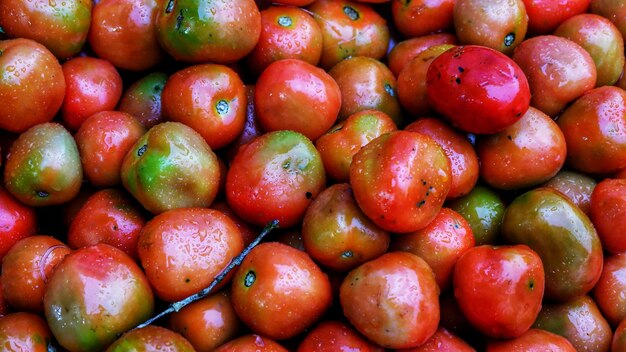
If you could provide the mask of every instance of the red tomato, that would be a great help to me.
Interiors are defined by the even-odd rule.
[[[363,337],[343,322],[335,321],[324,321],[311,330],[302,340],[298,347],[297,352],[329,352],[344,351],[367,352],[374,352],[383,351],[383,348],[372,343]]]
[[[626,179],[605,179],[596,185],[591,195],[590,208],[590,217],[601,241],[604,249],[612,253],[619,253],[626,252],[626,237],[623,231],[626,225]]]
[[[413,254],[405,252],[389,252],[352,270],[346,277],[340,287],[340,300],[344,315],[357,330],[370,340],[384,347],[397,349],[415,347],[425,342],[436,332],[440,315],[438,298],[439,292],[433,272],[425,261]]]
[[[495,247],[488,245],[471,248],[457,261],[454,272],[454,294],[462,311],[473,326],[486,335],[497,338],[514,338],[520,336],[530,328],[538,315],[541,308],[545,285],[545,280],[543,264],[539,255],[525,245]]]
[[[117,107],[118,111],[127,113],[135,117],[145,128],[150,128],[157,124],[165,121],[162,110],[162,91],[169,76],[162,72],[153,72],[141,78],[130,85],[124,92]]]
[[[433,108],[441,113],[456,126],[467,132],[482,134],[487,134],[499,132],[519,120],[529,107],[530,99],[530,90],[526,77],[520,67],[512,60],[500,52],[484,47],[471,45],[455,47],[439,55],[430,65],[427,72],[427,93],[430,104]]]
[[[397,77],[405,65],[409,63],[413,58],[423,51],[431,47],[444,44],[456,45],[458,41],[455,35],[448,33],[437,33],[435,34],[427,35],[408,39],[397,43],[390,51],[387,59],[389,68],[396,77]]]
[[[375,224],[389,231],[403,233],[416,231],[424,227],[433,220],[443,205],[451,185],[450,163],[442,148],[431,138],[420,133],[404,131],[397,131],[384,134],[370,142],[354,155],[350,170],[350,180],[355,198],[360,208]]]
[[[45,320],[38,315],[24,312],[17,312],[0,318],[0,346],[3,346],[3,350],[10,351],[46,352],[49,351],[49,344],[51,344],[53,339]]]
[[[35,313],[44,313],[43,299],[47,282],[57,265],[71,252],[70,248],[55,238],[48,236],[30,236],[19,241],[7,252],[2,261],[2,290],[7,301],[14,309],[28,311]]]
[[[263,72],[257,80],[254,97],[255,107],[259,123],[265,131],[292,130],[301,133],[311,140],[314,141],[332,127],[338,116],[342,102],[342,96],[339,86],[331,76],[322,69],[304,61],[296,59],[283,59],[270,64]]]
[[[398,30],[406,37],[417,37],[429,34],[435,32],[444,31],[451,28],[453,24],[453,11],[455,0],[419,0],[415,1],[409,0],[392,0],[391,7],[393,21]]]
[[[475,352],[475,350],[468,344],[460,338],[441,326],[426,342],[418,347],[398,350],[396,352],[436,352],[440,351],[459,352]]]
[[[502,341],[493,341],[488,344],[486,352],[564,352],[575,352],[576,350],[566,338],[556,334],[540,329],[531,329],[518,337],[513,339]]]
[[[207,287],[211,282],[243,248],[243,241],[236,225],[228,216],[216,210],[201,208],[179,208],[162,213],[156,216],[143,227],[139,236],[138,251],[142,266],[151,285],[158,297],[169,302],[178,301]]]
[[[611,352],[622,352],[626,351],[626,319],[624,319],[618,326],[615,331],[613,336],[611,348]]]
[[[284,339],[292,337],[300,333],[317,321],[330,306],[332,298],[331,287],[328,278],[307,254],[294,248],[278,242],[267,242],[255,247],[246,257],[235,273],[231,288],[231,300],[238,315],[244,323],[257,333],[275,339]]]
[[[114,110],[122,94],[123,84],[120,74],[111,63],[105,60],[91,57],[76,57],[65,62],[62,67],[66,83],[66,92],[61,111],[62,119],[69,130],[76,131],[87,118],[100,111]]]
[[[37,229],[37,218],[34,209],[23,204],[17,200],[4,188],[0,187],[0,261],[13,245],[21,239],[34,235]]]
[[[245,335],[228,342],[215,349],[214,352],[249,352],[253,351],[258,352],[288,352],[288,350],[275,341],[269,338],[260,336],[255,334]]]
[[[604,263],[601,276],[597,283],[593,289],[593,294],[594,300],[597,304],[603,315],[613,327],[617,326],[620,322],[626,318],[626,253],[621,253],[610,256],[604,258]]]
[[[528,16],[528,27],[529,31],[535,34],[548,34],[553,32],[557,27],[561,23],[572,16],[586,12],[590,4],[591,0],[561,0],[557,1],[553,0],[523,0]]]

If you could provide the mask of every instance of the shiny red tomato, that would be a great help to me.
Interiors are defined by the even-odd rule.
[[[16,199],[6,190],[0,187],[0,261],[13,245],[21,239],[34,235],[37,229],[37,217],[34,209],[23,204]]]
[[[374,344],[355,331],[348,325],[339,321],[325,321],[319,324],[306,335],[298,347],[297,352],[326,352],[345,351],[368,352],[378,352],[383,351],[383,348]]]
[[[530,90],[528,82],[524,73],[516,63],[505,55],[495,50],[480,46],[470,45],[452,48],[438,56],[430,65],[427,72],[427,93],[430,104],[433,108],[441,113],[457,127],[467,132],[482,134],[488,134],[498,132],[519,120],[529,107],[530,99]]]
[[[598,183],[591,194],[590,207],[590,217],[605,250],[612,253],[619,253],[626,252],[626,237],[623,230],[626,225],[626,179],[606,179]]]

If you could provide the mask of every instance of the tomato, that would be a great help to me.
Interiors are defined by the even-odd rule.
[[[10,0],[0,2],[0,21],[3,31],[11,38],[28,38],[44,45],[59,59],[66,59],[80,52],[86,40],[92,17],[92,0],[70,0],[58,1],[38,0],[32,1]],[[45,84],[38,87],[43,88]]]
[[[451,185],[446,199],[454,199],[468,194],[475,186],[479,176],[479,163],[474,149],[467,139],[460,133],[447,124],[445,121],[435,118],[422,118],[413,122],[403,129],[406,131],[418,132],[427,135],[435,140],[443,149],[450,162],[451,168]]]
[[[559,116],[557,123],[563,132],[567,145],[567,162],[576,170],[589,173],[609,173],[618,171],[626,167],[626,134],[622,132],[626,130],[626,91],[620,88],[611,86],[606,86],[591,90],[578,99]]]
[[[243,220],[257,226],[263,226],[277,218],[281,227],[287,228],[299,223],[311,201],[315,197],[324,189],[326,179],[321,158],[311,141],[303,135],[294,131],[285,130],[266,133],[240,148],[229,168],[226,180],[226,198],[229,205]]]
[[[0,100],[4,103],[0,104],[0,128],[15,133],[21,133],[38,124],[51,121],[59,110],[64,100],[66,83],[61,66],[52,53],[42,45],[32,40],[19,38],[10,40],[0,41],[0,69],[2,73],[0,81]],[[1,8],[5,4],[16,3],[20,1],[3,1],[0,7],[0,14],[3,12]]]
[[[473,233],[476,245],[492,244],[496,242],[500,232],[501,224],[505,211],[505,204],[497,193],[490,188],[480,184],[478,184],[466,195],[452,201],[448,204],[451,209],[461,214],[469,223]]]
[[[135,117],[145,128],[150,128],[157,124],[165,121],[162,110],[162,91],[169,76],[162,72],[154,72],[148,74],[131,84],[124,92],[120,100],[117,110],[121,112],[125,112]]]
[[[551,188],[552,188],[560,192],[576,205],[589,217],[590,212],[590,201],[592,193],[596,185],[596,181],[592,178],[584,174],[573,171],[561,170],[557,175],[541,186]]]
[[[614,85],[620,77],[623,69],[624,55],[624,41],[621,34],[616,26],[612,24],[609,20],[601,16],[592,14],[581,14],[572,17],[561,23],[553,35],[562,36],[575,42],[585,49],[591,56],[596,66],[597,74],[596,87],[607,85]]]
[[[123,160],[127,152],[146,131],[143,125],[130,114],[116,111],[102,111],[91,116],[81,125],[74,137],[78,148],[85,177],[94,185],[100,187],[114,186],[121,183],[120,172]]]
[[[325,267],[337,271],[348,271],[365,262],[384,254],[387,250],[390,238],[389,233],[375,225],[358,207],[349,184],[343,183],[333,185],[325,189],[312,201],[305,214],[302,225],[302,239],[305,250],[316,262]]]
[[[99,0],[92,10],[92,22],[89,32],[88,39],[90,46],[99,57],[108,61],[118,68],[139,71],[154,67],[161,59],[163,52],[157,40],[155,29],[158,1],[154,0]]]
[[[552,35],[532,37],[526,40],[515,49],[512,58],[521,68],[528,80],[532,95],[530,103],[534,107],[554,118],[571,102],[596,85],[597,71],[592,58],[582,47],[570,40]]]
[[[121,250],[106,244],[99,244],[80,249],[68,255],[57,267],[48,282],[44,298],[45,316],[52,333],[60,345],[71,351],[89,351],[104,348],[113,342],[117,336],[149,318],[153,312],[154,300],[151,288],[145,275],[137,264]]]
[[[347,351],[370,352],[382,351],[382,347],[377,346],[364,338],[345,323],[337,321],[324,321],[311,330],[302,340],[298,347],[297,352],[324,352]]]
[[[621,33],[623,37],[626,37],[626,17],[624,16],[626,9],[626,2],[622,0],[614,1],[616,0],[576,0],[583,3],[586,3],[587,7],[591,1],[590,8],[590,12],[600,15],[608,19],[618,28]]]
[[[355,154],[350,169],[350,180],[356,201],[364,213],[376,224],[382,228],[392,232],[410,232],[419,230],[433,220],[443,205],[451,184],[450,163],[442,148],[431,138],[420,133],[405,131],[397,131],[384,134],[369,143]]]
[[[519,120],[502,131],[488,136],[482,136],[477,139],[476,149],[480,163],[480,175],[485,182],[495,188],[509,190],[534,186],[542,183],[555,176],[564,164],[566,159],[566,145],[565,138],[558,125],[547,115],[535,108],[529,107],[528,111]]]
[[[594,299],[607,321],[614,327],[620,324],[620,322],[626,318],[626,297],[624,293],[626,293],[626,253],[620,253],[608,257],[604,259],[604,264],[600,278],[598,282],[594,287],[593,292]]]
[[[273,242],[266,242],[252,249],[235,272],[231,288],[231,300],[237,314],[244,323],[257,333],[273,339],[284,339],[292,337],[300,333],[317,321],[330,306],[332,298],[330,282],[328,278],[306,253],[281,243]]]
[[[259,230],[255,227],[241,219],[230,207],[226,201],[220,200],[221,201],[215,202],[211,205],[211,209],[217,210],[223,213],[233,220],[237,226],[240,231],[245,246],[251,243],[259,234]]]
[[[149,281],[157,296],[163,300],[170,302],[178,301],[207,287],[211,282],[243,248],[243,241],[236,225],[228,216],[216,210],[201,208],[182,208],[168,211],[156,216],[143,227],[139,235],[138,252],[140,260]]]
[[[254,334],[250,334],[239,337],[228,342],[215,349],[214,352],[247,352],[251,351],[260,352],[288,352],[288,350],[283,347],[277,342],[269,338]]]
[[[0,261],[15,243],[24,238],[34,235],[37,230],[37,216],[33,208],[25,205],[17,200],[5,189],[0,186]]]
[[[164,115],[170,120],[183,123],[192,128],[201,135],[212,149],[219,149],[234,140],[242,132],[245,121],[246,97],[243,83],[236,72],[224,65],[210,64],[188,66],[169,77],[162,93],[162,107]]]
[[[441,113],[455,125],[463,131],[481,134],[487,134],[499,132],[519,120],[528,109],[530,100],[530,90],[526,77],[518,65],[502,53],[485,47],[472,45],[455,47],[443,53],[433,60],[427,71],[427,96],[432,107]]]
[[[49,345],[53,340],[50,330],[47,325],[45,320],[38,315],[25,312],[17,312],[0,318],[0,344],[6,352],[19,352],[23,351],[36,352],[44,352],[49,351]]]
[[[535,320],[541,308],[545,285],[544,267],[538,254],[527,246],[523,245],[492,247],[487,244],[469,249],[458,260],[454,268],[454,294],[460,307],[464,314],[473,326],[486,335],[497,338],[513,338],[518,337],[528,330]]]
[[[341,108],[338,119],[342,121],[354,113],[365,110],[379,110],[390,116],[396,125],[401,126],[403,118],[400,105],[397,96],[397,84],[393,73],[380,61],[364,56],[359,56],[346,59],[340,62],[331,69],[329,73],[339,86],[341,93]]]
[[[508,55],[512,53],[514,48],[524,40],[528,24],[528,16],[522,0],[497,1],[485,0],[457,0],[454,5],[453,16],[454,28],[461,44],[467,44],[485,46]]]
[[[220,171],[217,157],[202,137],[190,127],[178,122],[166,122],[154,126],[138,140],[128,152],[122,162],[121,177],[124,187],[149,211],[156,214],[176,208],[191,207],[208,207],[216,197],[220,180]]]
[[[16,310],[37,313],[44,313],[43,299],[47,282],[56,267],[71,251],[69,247],[53,237],[40,235],[27,237],[19,241],[7,252],[2,261],[2,285],[3,295],[8,303]]]
[[[161,46],[175,59],[190,62],[205,62],[209,61],[222,64],[235,62],[250,53],[258,42],[261,31],[261,18],[259,10],[254,0],[240,0],[236,1],[224,0],[164,0],[158,2],[156,22],[156,35]]]
[[[546,303],[536,320],[533,327],[551,332],[562,336],[568,339],[577,351],[609,351],[612,340],[612,331],[609,325],[599,310],[596,304],[589,296],[584,295],[564,303]]]
[[[393,23],[402,34],[406,37],[417,37],[429,34],[435,32],[444,31],[453,27],[453,11],[455,0],[439,0],[435,1],[421,0],[417,1],[407,0],[393,0],[391,4]]]
[[[381,60],[386,53],[389,43],[390,35],[386,20],[373,9],[370,5],[348,0],[316,0],[308,8],[321,29],[323,46],[319,66],[324,69],[329,69],[344,59],[359,56],[364,56]]]
[[[384,347],[397,349],[415,347],[425,342],[436,332],[440,315],[438,298],[439,290],[432,271],[426,262],[416,255],[406,252],[389,252],[354,269],[346,276],[341,285],[339,297],[344,315],[357,330],[370,340]]]
[[[398,352],[430,352],[445,351],[468,352],[476,352],[473,348],[459,337],[453,334],[441,326],[426,342],[418,347],[398,350]]]
[[[625,318],[616,329],[613,336],[611,347],[611,351],[614,352],[621,352],[626,351],[626,337],[625,333],[626,327]]]
[[[614,253],[619,253],[626,252],[626,244],[624,240],[624,235],[621,230],[626,224],[626,179],[603,179],[595,188],[591,194],[590,207],[590,217],[594,225],[597,230],[604,249],[609,252]]]
[[[523,0],[529,18],[528,27],[529,31],[535,34],[548,34],[553,32],[557,27],[561,23],[572,16],[586,12],[589,7],[591,0],[562,0],[558,1],[550,0]]]
[[[198,352],[208,352],[212,351],[219,346],[238,336],[242,326],[243,325],[237,316],[231,303],[229,291],[220,291],[208,297],[192,303],[177,312],[173,313],[170,317],[168,326],[174,331],[179,333],[189,341]]]
[[[318,64],[322,51],[322,33],[318,24],[305,10],[296,7],[282,6],[272,6],[261,11],[261,34],[257,44],[246,59],[247,67],[258,74],[273,62],[284,59],[298,59],[314,65]]]
[[[314,141],[328,130],[335,123],[342,105],[342,93],[337,83],[330,75],[320,68],[301,60],[295,59],[286,59],[272,62],[263,72],[257,80],[254,97],[255,109],[260,126],[266,131],[289,130],[300,132],[312,141]]]
[[[426,35],[408,39],[398,42],[390,51],[387,58],[388,64],[387,62],[388,67],[397,78],[404,67],[407,64],[417,55],[428,48],[444,44],[456,45],[458,41],[455,35],[448,33],[436,33],[434,34]]]
[[[76,131],[87,118],[100,111],[114,110],[117,105],[122,94],[123,84],[120,74],[110,62],[102,59],[91,57],[75,57],[65,62],[62,67],[66,83],[65,98],[61,107],[61,115],[65,125],[69,130]]]
[[[542,352],[546,351],[563,352],[575,352],[576,350],[566,338],[544,330],[538,329],[531,329],[526,332],[517,338],[503,341],[493,341],[488,344],[486,352]]]
[[[602,270],[603,256],[601,244],[596,231],[588,217],[576,206],[559,192],[549,188],[535,188],[515,198],[507,208],[502,221],[502,236],[507,242],[517,244],[525,244],[538,253],[542,260],[545,269],[546,285],[545,294],[547,298],[564,302],[569,301],[590,291],[599,279]]]
[[[11,148],[4,170],[4,183],[7,190],[20,201],[31,206],[46,206],[64,203],[75,197],[79,191],[83,176],[81,163],[78,150],[75,141],[67,130],[58,123],[43,123],[32,127],[20,135]]]
[[[107,348],[105,352],[125,352],[130,350],[137,351],[151,351],[174,352],[196,352],[192,344],[179,334],[165,328],[157,326],[150,325],[145,327],[131,330],[123,335]]]
[[[437,283],[441,291],[444,291],[451,286],[454,268],[457,261],[463,254],[475,245],[475,242],[471,228],[468,222],[458,213],[448,208],[442,208],[435,218],[424,228],[415,232],[394,237],[391,246],[391,250],[400,250],[409,252],[419,256],[427,262],[434,272]]]

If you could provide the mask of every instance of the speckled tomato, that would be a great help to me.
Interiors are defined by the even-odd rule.
[[[520,67],[512,60],[500,52],[481,46],[470,45],[455,47],[439,55],[430,65],[427,72],[427,93],[430,104],[433,108],[441,113],[457,127],[467,132],[482,134],[488,134],[498,132],[518,121],[528,109],[530,101],[530,90],[527,79]]]
[[[410,232],[419,230],[433,220],[443,205],[451,185],[450,163],[442,148],[432,138],[416,132],[402,131],[395,131],[384,134],[370,142],[355,154],[350,169],[350,181],[356,201],[365,214],[376,224],[384,229],[394,232]]]
[[[557,175],[541,186],[558,190],[577,206],[588,216],[590,215],[590,203],[591,195],[597,183],[595,179],[584,174],[578,172],[566,170],[561,170]]]

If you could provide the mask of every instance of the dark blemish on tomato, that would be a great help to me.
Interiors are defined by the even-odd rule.
[[[520,112],[519,111],[516,115],[516,117],[520,117],[522,113]]]
[[[148,146],[146,145],[148,144],[144,144],[144,145],[140,147],[137,151],[137,156],[140,157],[146,152]]]
[[[459,65],[458,70],[461,74],[462,73],[464,72],[464,68],[460,66]]]
[[[514,33],[510,33],[506,35],[504,39],[504,45],[507,47],[511,46],[514,43],[515,39],[515,35]]]
[[[422,184],[425,186],[427,184],[426,180],[422,179],[421,180]]]
[[[190,278],[185,278],[185,283],[188,283],[192,280]]]
[[[311,199],[312,197],[312,193],[310,192],[306,192],[305,195],[306,199]]]
[[[461,83],[461,79],[457,77],[455,80],[456,83],[459,84]]]
[[[244,279],[244,286],[247,287],[251,287],[254,283],[256,279],[256,274],[254,273],[255,272],[251,270],[247,272]]]
[[[386,83],[384,86],[385,91],[391,96],[393,97],[395,96],[395,92],[393,88],[390,84]]]
[[[512,136],[511,135],[507,135],[507,139],[512,140]]]
[[[349,250],[345,251],[341,254],[341,257],[345,259],[352,258],[353,256],[353,252]]]
[[[113,225],[112,229],[115,231],[117,231],[118,230],[118,226],[117,225]]]
[[[349,6],[345,6],[343,7],[343,11],[351,20],[355,21],[359,19],[359,14],[353,7]]]
[[[165,13],[168,14],[172,12],[174,8],[175,4],[175,1],[173,0],[169,0],[169,1],[165,9]]]
[[[436,72],[436,75],[439,80],[440,78],[441,80],[442,76],[440,72]]]
[[[179,12],[177,17],[176,20],[175,29],[179,31],[182,25],[183,20],[184,20],[183,10],[182,8]]]
[[[460,227],[460,225],[456,222],[455,221],[454,225],[453,225],[455,229],[459,229]]]
[[[36,191],[36,195],[41,198],[47,198],[49,195],[49,193],[45,191],[41,190],[40,191]]]
[[[280,16],[279,18],[278,16],[277,22],[280,26],[285,27],[290,27],[292,24],[293,23],[291,18],[288,16]]]
[[[218,113],[218,114],[223,115],[228,113],[229,111],[229,105],[227,101],[222,99],[223,100],[218,101],[217,106],[216,104],[216,109]]]
[[[531,291],[532,289],[533,291],[534,287],[535,284],[533,279],[532,278],[529,282],[528,286]]]
[[[417,203],[417,207],[420,208],[422,207],[420,206],[423,206],[426,202],[425,200],[421,200],[421,201]]]

